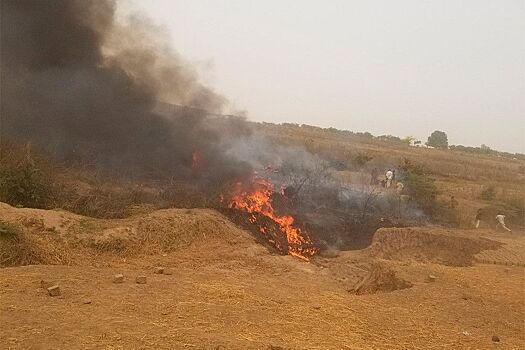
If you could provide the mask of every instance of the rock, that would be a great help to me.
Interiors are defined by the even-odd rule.
[[[173,274],[172,270],[168,269],[165,269],[163,272],[164,275],[171,275]]]
[[[427,278],[427,281],[430,282],[435,282],[437,278],[437,277],[433,275],[429,275]]]
[[[317,305],[316,305],[312,307],[315,309],[318,310],[322,309],[321,308],[321,306]]]
[[[163,274],[165,272],[165,268],[163,267],[156,267],[154,273],[157,274]]]
[[[492,341],[495,342],[500,342],[500,338],[496,335],[493,335],[492,337]]]
[[[84,299],[82,303],[86,305],[89,304],[90,304],[93,302],[89,299]]]
[[[47,290],[49,295],[53,297],[58,296],[61,294],[60,289],[58,285],[53,285],[55,286],[48,287]]]
[[[113,279],[113,283],[123,283],[124,279],[124,275],[122,274],[118,274],[114,275]]]
[[[146,284],[147,278],[146,280],[146,276],[137,276],[136,279],[136,283],[139,284]]]

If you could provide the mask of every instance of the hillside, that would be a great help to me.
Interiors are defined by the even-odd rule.
[[[524,192],[524,161],[491,155],[474,155],[451,150],[413,148],[397,142],[291,125],[256,124],[251,127],[278,145],[303,147],[330,167],[331,176],[347,188],[368,191],[371,168],[397,168],[407,159],[424,167],[422,178],[434,183],[438,191],[437,201],[446,209],[451,195],[459,201],[458,206],[447,212],[459,218],[456,223],[442,222],[438,216],[412,221],[392,213],[392,217],[366,226],[358,205],[333,214],[328,206],[297,216],[302,228],[323,231],[323,239],[365,238],[366,245],[321,245],[308,262],[283,253],[257,227],[255,219],[211,200],[190,183],[155,181],[148,179],[121,179],[86,168],[59,163],[28,148],[8,148],[1,168],[4,181],[32,191],[7,192],[12,205],[0,203],[0,324],[0,341],[8,349],[130,349],[457,349],[523,348],[524,340],[525,237],[520,214]],[[476,209],[504,210],[513,233],[498,232],[491,211],[478,230],[471,228]],[[272,195],[278,210],[292,209],[285,193]],[[24,208],[16,202],[22,198],[47,209]],[[357,209],[357,221],[333,222]],[[51,298],[46,289],[58,284],[61,294]],[[380,196],[392,196],[388,190],[372,188]],[[124,274],[124,283],[113,283],[115,274]],[[349,232],[331,229],[354,223]],[[136,284],[136,276],[146,276],[146,284]],[[492,187],[492,198],[482,194]],[[314,235],[314,245],[323,243]],[[162,274],[155,273],[158,267],[165,268]]]
[[[469,226],[472,220],[467,218],[474,217],[477,209],[488,206],[495,202],[518,202],[518,206],[525,207],[525,160],[522,155],[478,154],[453,150],[446,150],[412,147],[393,138],[375,137],[365,134],[357,134],[332,128],[326,129],[305,125],[285,124],[257,123],[255,128],[262,131],[271,138],[283,144],[304,146],[309,151],[342,166],[342,174],[350,183],[359,181],[362,176],[368,177],[372,168],[376,167],[384,171],[391,167],[396,168],[405,158],[422,165],[429,176],[435,179],[442,200],[446,201],[453,195],[459,202],[459,210],[464,218],[462,226]],[[487,200],[482,199],[482,192],[489,188],[494,189],[494,198]],[[364,158],[366,162],[359,161]],[[525,225],[523,220],[520,225]]]

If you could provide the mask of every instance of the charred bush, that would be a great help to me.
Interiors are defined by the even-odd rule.
[[[58,198],[58,191],[56,183],[53,179],[52,174],[44,168],[43,162],[34,156],[29,145],[24,148],[9,145],[2,148],[0,167],[0,201],[16,206],[39,208],[50,208],[54,206]]]

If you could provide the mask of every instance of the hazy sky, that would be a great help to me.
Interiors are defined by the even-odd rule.
[[[424,141],[434,129],[447,131],[450,143],[477,146],[483,143],[500,150],[525,152],[525,1],[443,0],[362,1],[340,0],[133,0],[135,8],[141,9],[169,32],[175,49],[195,65],[203,80],[232,101],[236,108],[247,111],[250,120],[276,122],[292,122],[398,136],[414,135]]]

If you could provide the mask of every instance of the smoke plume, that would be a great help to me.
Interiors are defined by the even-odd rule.
[[[249,172],[248,166],[228,157],[222,147],[232,132],[241,133],[250,132],[241,119],[210,120],[209,113],[220,113],[225,104],[225,99],[200,83],[194,71],[163,40],[154,27],[135,17],[125,27],[115,23],[116,2],[112,0],[1,0],[1,108],[3,136],[34,142],[63,159],[90,158],[100,165],[132,175],[155,172],[182,178],[191,176],[192,155],[195,151],[210,164],[210,174],[231,176]],[[165,108],[160,114],[158,104],[161,100],[192,108]]]

